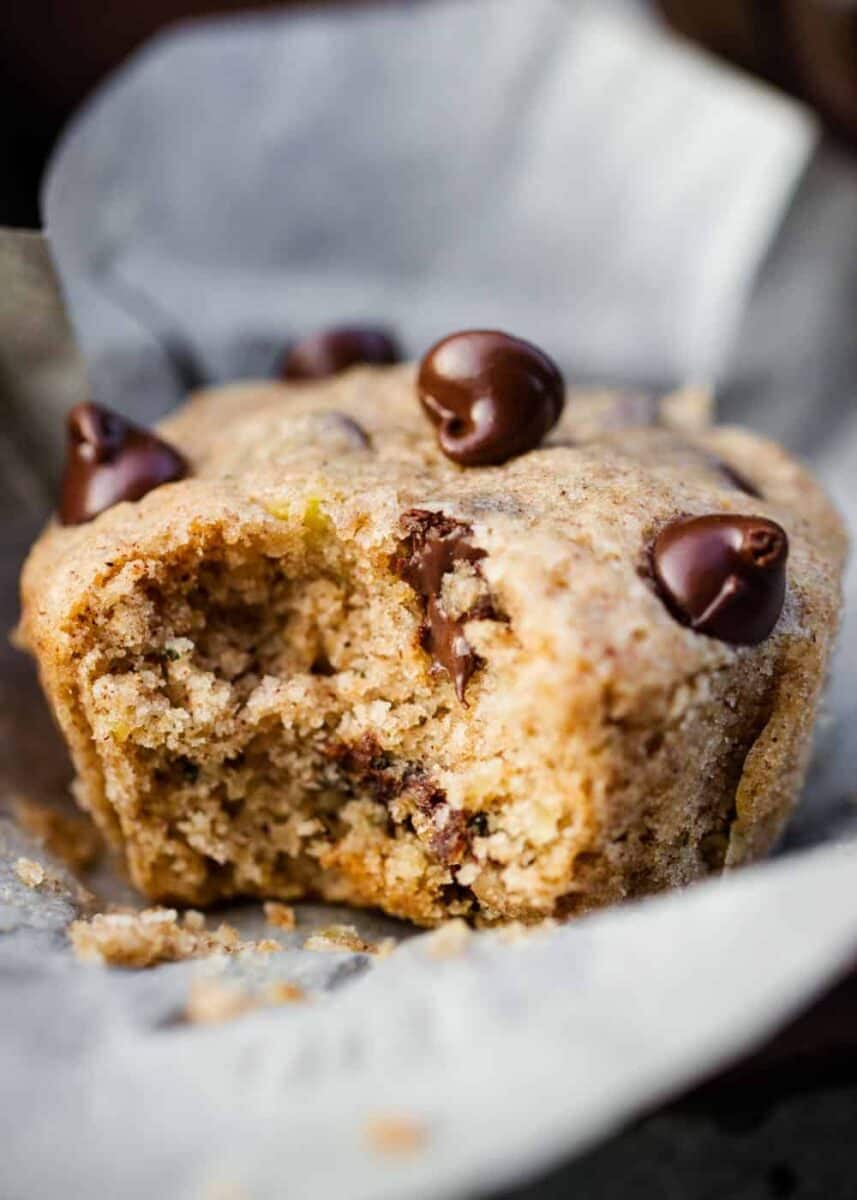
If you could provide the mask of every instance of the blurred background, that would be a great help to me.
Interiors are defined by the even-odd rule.
[[[87,0],[8,0],[0,11],[0,224],[31,227],[39,225],[38,186],[45,161],[66,118],[103,77],[155,32],[175,21],[215,14],[234,14],[244,9],[292,9],[321,6],[326,0],[241,3],[237,0],[113,0],[105,5]],[[857,6],[850,0],[650,0],[649,5],[661,20],[692,41],[814,106],[833,135],[851,148],[857,148]],[[403,5],[431,4],[433,0],[398,0]],[[337,5],[359,4],[362,0],[336,0]]]

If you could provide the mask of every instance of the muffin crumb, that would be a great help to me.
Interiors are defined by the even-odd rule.
[[[200,914],[191,909],[180,922],[176,909],[154,908],[136,912],[114,912],[97,914],[90,918],[74,921],[68,929],[74,953],[80,961],[132,968],[144,968],[167,962],[173,962],[219,954],[234,954],[240,952],[258,952],[269,953],[282,948],[269,938],[259,942],[242,941],[235,927],[223,922],[213,931],[206,930]]]
[[[385,1156],[407,1156],[419,1152],[427,1144],[428,1134],[425,1125],[417,1119],[405,1114],[383,1114],[369,1118],[364,1128],[365,1137],[370,1147],[375,1153]]]
[[[193,1024],[217,1024],[232,1020],[253,1011],[303,1001],[306,997],[302,989],[296,985],[285,981],[274,981],[255,991],[251,991],[236,983],[229,983],[214,979],[200,978],[191,981],[185,1012],[186,1019]]]
[[[191,981],[185,1011],[186,1020],[194,1024],[218,1024],[235,1019],[254,1008],[250,993],[236,984],[228,984],[218,980],[199,978]]]
[[[20,882],[31,889],[40,889],[48,880],[47,872],[41,864],[33,860],[20,856],[16,861],[14,866],[15,874]]]
[[[294,930],[296,925],[296,919],[294,910],[291,906],[275,901],[268,901],[263,905],[265,918],[268,924],[286,930]]]
[[[394,938],[386,938],[377,943],[363,939],[354,925],[334,924],[316,931],[305,940],[303,949],[320,952],[352,952],[369,954],[383,958],[388,956],[395,947],[396,943]]]

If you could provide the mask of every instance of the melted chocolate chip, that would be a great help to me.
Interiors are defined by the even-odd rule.
[[[457,562],[465,561],[475,563],[486,557],[485,551],[473,546],[467,539],[472,535],[472,527],[436,511],[415,509],[404,515],[402,522],[409,544],[406,558],[398,560],[397,573],[426,599],[439,595],[444,575],[453,569]]]
[[[61,522],[67,525],[85,523],[120,501],[135,501],[163,484],[181,479],[188,474],[188,463],[180,453],[161,439],[106,408],[86,402],[71,409],[67,419],[67,457],[61,488],[59,514]]]
[[[316,380],[331,377],[357,364],[392,365],[401,361],[401,354],[397,343],[392,335],[384,329],[371,327],[337,327],[310,335],[292,348],[285,358],[282,369],[282,378],[288,381]]]
[[[421,362],[418,379],[418,392],[422,406],[437,429],[440,448],[447,457],[463,466],[497,465],[536,448],[558,420],[564,404],[565,389],[562,374],[550,358],[532,344],[500,332],[476,330],[452,334],[431,348]]]
[[[400,813],[389,829],[390,836],[396,836],[396,824],[421,838],[444,866],[460,864],[472,847],[472,832],[466,814],[449,806],[445,791],[434,782],[424,767],[416,763],[396,764],[371,734],[364,734],[355,744],[333,743],[324,748],[324,753],[345,777],[367,791],[379,803],[389,807],[402,800],[414,813],[403,820]]]
[[[403,796],[411,800],[417,810],[428,822],[428,845],[444,865],[460,864],[471,848],[471,838],[466,814],[450,806],[445,791],[437,786],[420,766],[408,768],[403,778]]]
[[[323,750],[327,757],[337,765],[342,774],[352,779],[368,791],[377,802],[387,804],[401,793],[403,785],[400,777],[392,768],[391,760],[374,737],[367,732],[355,743],[331,743]]]
[[[780,615],[785,595],[788,537],[777,523],[762,517],[724,514],[681,519],[665,527],[656,538],[651,554],[652,570],[662,597],[675,616],[696,631],[735,645],[760,643],[771,633]]]
[[[485,551],[473,546],[468,539],[473,534],[470,527],[441,513],[424,510],[411,510],[402,520],[406,546],[402,553],[393,557],[391,568],[413,588],[422,601],[425,617],[421,630],[421,645],[431,656],[437,668],[445,670],[454,683],[459,700],[464,704],[467,684],[482,661],[468,642],[464,632],[466,621],[477,619],[505,620],[487,596],[466,613],[455,618],[446,611],[442,597],[443,577],[461,561],[476,564],[485,557]]]

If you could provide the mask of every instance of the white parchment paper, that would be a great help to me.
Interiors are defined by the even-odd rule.
[[[396,325],[415,354],[436,336],[468,324],[507,326],[550,348],[571,374],[646,384],[728,375],[756,275],[804,178],[817,139],[801,110],[662,37],[631,8],[554,0],[463,0],[204,25],[161,37],[97,94],[68,132],[47,180],[46,221],[99,399],[146,418],[170,405],[190,372],[215,380],[268,372],[290,337],[342,319],[381,318]],[[857,949],[857,862],[846,786],[857,763],[847,730],[855,715],[850,693],[857,641],[849,628],[833,705],[792,847],[820,844],[718,882],[544,932],[520,946],[479,934],[459,959],[429,958],[425,938],[369,916],[355,919],[370,932],[394,929],[404,944],[384,962],[300,950],[306,931],[334,916],[308,905],[287,953],[231,967],[238,975],[291,978],[316,992],[316,1001],[205,1030],[177,1022],[196,963],[126,974],[72,963],[63,938],[70,905],[25,890],[9,867],[26,843],[1,822],[0,889],[0,1194],[14,1196],[394,1198],[474,1195],[546,1168],[751,1047],[833,979]],[[857,461],[851,395],[812,454],[846,508]],[[375,1154],[364,1136],[368,1118],[407,1115],[428,1132],[419,1152],[399,1159]],[[262,933],[256,908],[237,914],[245,935]],[[793,429],[800,396],[782,416],[782,429]]]

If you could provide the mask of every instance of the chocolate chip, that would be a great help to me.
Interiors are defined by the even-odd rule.
[[[442,597],[442,578],[460,562],[476,564],[485,557],[485,552],[468,541],[473,532],[469,526],[437,512],[415,509],[402,518],[405,541],[402,553],[392,557],[391,568],[421,597],[425,617],[421,630],[421,643],[438,668],[445,670],[454,683],[459,700],[464,703],[467,684],[482,661],[466,640],[464,629],[466,621],[477,619],[505,620],[489,597],[483,598],[467,613],[454,617],[446,611]]]
[[[310,666],[310,674],[321,677],[332,677],[337,673],[335,669],[324,651],[320,651],[313,660]]]
[[[723,460],[715,457],[714,462],[715,467],[728,482],[737,489],[754,498],[759,499],[763,498],[761,493],[756,486],[743,474]]]
[[[471,831],[465,814],[449,805],[445,791],[436,784],[424,767],[417,763],[408,763],[401,769],[370,734],[365,734],[355,743],[331,743],[322,750],[343,777],[353,780],[357,787],[368,792],[374,800],[388,806],[399,800],[412,809],[411,813],[398,812],[394,821],[390,817],[389,836],[395,836],[401,827],[421,838],[445,866],[460,863],[471,848]]]
[[[402,778],[403,789],[414,804],[417,810],[424,815],[432,815],[441,808],[447,806],[446,792],[435,783],[423,766],[412,763],[407,766]]]
[[[664,528],[655,540],[651,554],[653,573],[664,601],[676,617],[696,631],[735,645],[760,643],[771,633],[780,615],[785,595],[788,537],[777,523],[762,517],[719,514],[677,520]]]
[[[374,327],[348,327],[344,326],[318,332],[306,338],[293,347],[285,358],[282,369],[282,378],[288,381],[316,380],[331,377],[357,364],[392,365],[401,361],[401,354],[397,342],[389,331]]]
[[[408,768],[403,778],[403,796],[412,801],[423,820],[415,819],[414,825],[418,833],[427,838],[429,847],[442,863],[447,866],[461,862],[472,846],[466,815],[460,810],[454,809],[448,804],[446,792],[437,786],[420,766]]]
[[[478,667],[482,665],[482,660],[469,644],[463,630],[464,622],[450,617],[445,610],[439,597],[432,596],[427,599],[426,619],[421,632],[421,644],[437,665],[445,670],[454,683],[458,699],[464,704],[467,685]]]
[[[456,333],[437,343],[422,359],[418,377],[418,392],[422,406],[437,429],[440,448],[447,457],[464,466],[497,465],[535,448],[559,419],[564,403],[564,383],[561,373],[549,357],[532,344],[498,331],[476,331]]]
[[[323,749],[326,757],[336,764],[341,774],[353,780],[360,787],[365,788],[380,803],[386,804],[399,795],[403,787],[402,780],[392,769],[393,762],[371,734],[366,733],[355,743],[331,743]]]
[[[472,545],[468,540],[472,534],[471,526],[433,510],[412,509],[402,517],[402,525],[408,543],[406,556],[396,559],[396,571],[418,594],[427,599],[439,595],[444,575],[453,569],[457,562],[465,561],[475,563],[486,557],[485,551]]]
[[[368,449],[371,445],[371,440],[365,429],[355,420],[347,414],[334,410],[329,410],[314,415],[316,419],[317,426],[322,435],[331,438],[340,438],[350,447],[357,449]]]
[[[488,836],[490,832],[489,820],[487,814],[479,812],[472,815],[468,820],[468,827],[473,836],[482,837]]]
[[[72,409],[67,418],[67,457],[61,488],[59,515],[62,523],[68,525],[87,522],[118,502],[138,500],[160,485],[181,479],[188,474],[188,463],[178,451],[159,438],[108,409],[91,403],[83,403]]]
[[[460,864],[471,848],[471,843],[464,814],[448,806],[444,806],[433,816],[434,830],[429,839],[429,847],[443,865]]]
[[[176,761],[176,767],[183,777],[190,782],[196,782],[199,776],[200,770],[199,765],[185,755],[180,755]]]

